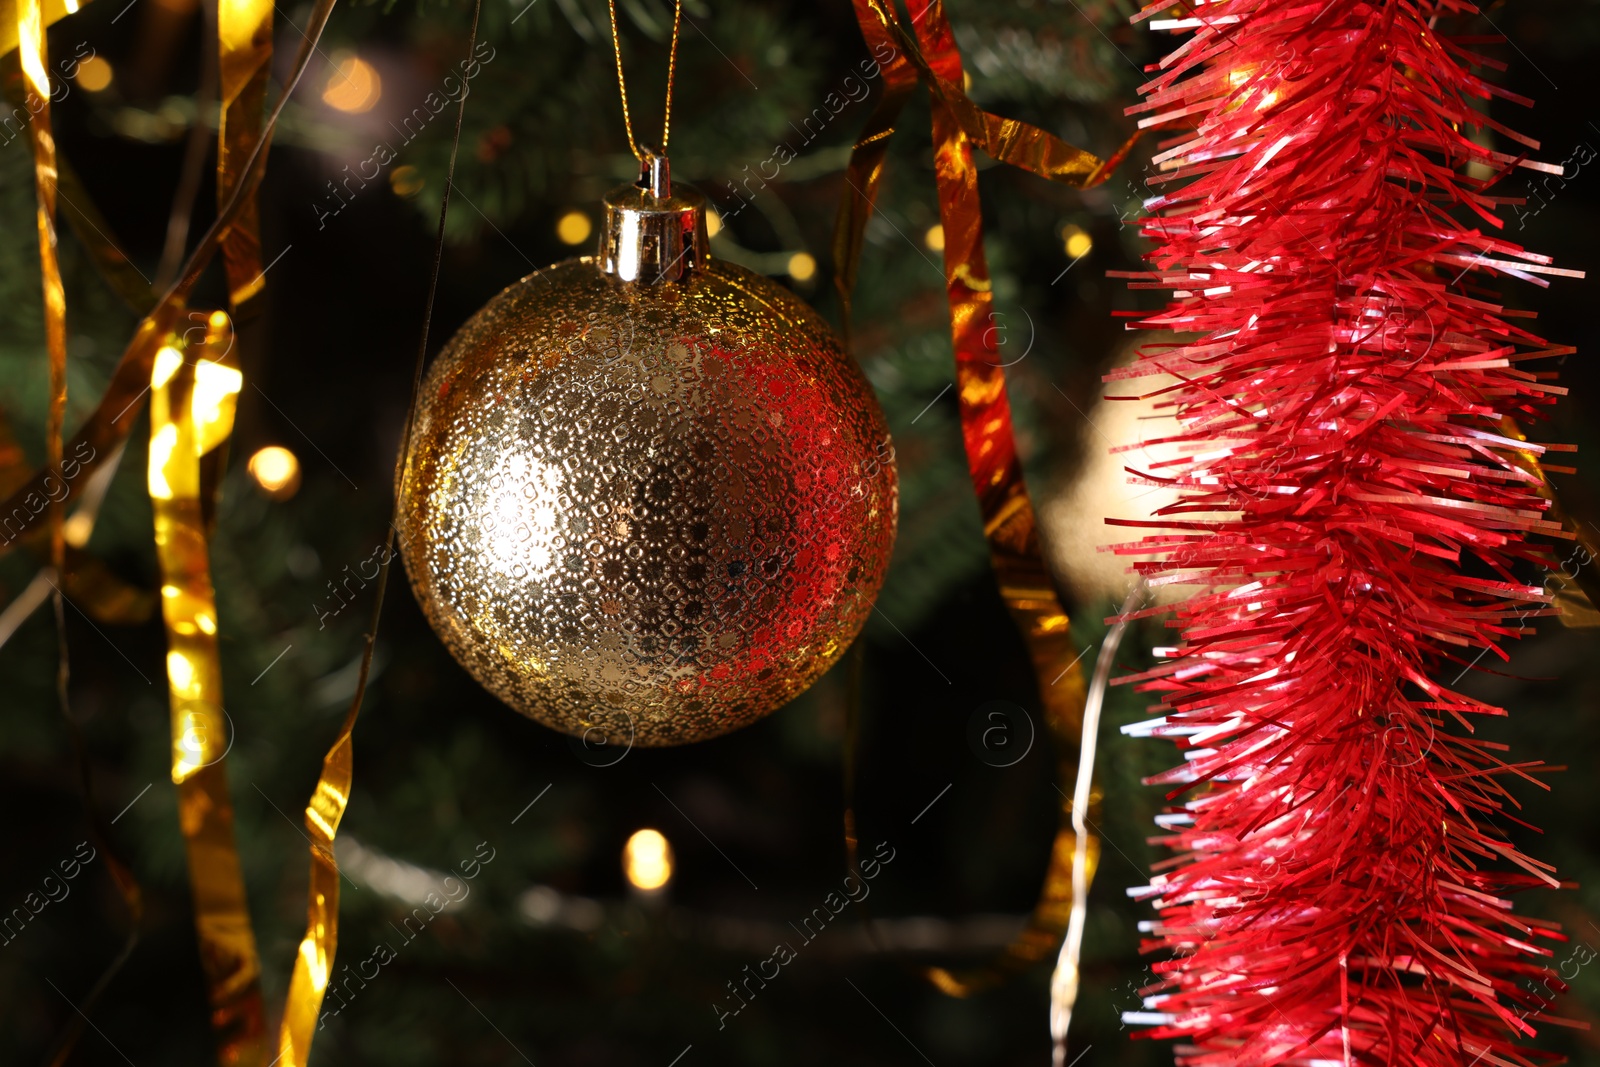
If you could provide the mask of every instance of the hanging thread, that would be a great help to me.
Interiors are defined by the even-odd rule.
[[[637,144],[633,132],[622,61],[620,39],[617,22],[615,0],[608,0],[611,33],[626,132],[632,154],[642,163],[647,163],[646,157]],[[665,156],[668,146],[676,61],[682,12],[682,0],[676,0],[670,49],[665,108],[660,153]]]

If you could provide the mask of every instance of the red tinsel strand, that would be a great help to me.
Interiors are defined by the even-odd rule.
[[[1138,1017],[1156,1037],[1177,1038],[1180,1065],[1529,1065],[1555,1058],[1520,1045],[1562,984],[1548,979],[1556,926],[1515,916],[1508,894],[1554,880],[1552,869],[1517,852],[1501,830],[1517,806],[1502,780],[1534,777],[1473,734],[1469,716],[1505,713],[1451,689],[1458,674],[1551,609],[1543,588],[1517,579],[1518,563],[1552,560],[1528,535],[1560,533],[1520,455],[1544,451],[1517,439],[1507,419],[1534,416],[1561,391],[1520,363],[1553,352],[1473,281],[1486,276],[1574,275],[1500,237],[1493,185],[1518,165],[1549,169],[1484,147],[1488,127],[1536,149],[1479,112],[1492,95],[1516,99],[1473,73],[1490,62],[1435,27],[1476,13],[1467,3],[1232,0],[1173,8],[1169,0],[1145,11],[1181,14],[1155,27],[1195,31],[1144,86],[1143,124],[1190,127],[1155,156],[1163,172],[1142,231],[1157,244],[1134,287],[1173,290],[1170,305],[1137,325],[1198,336],[1143,348],[1139,362],[1113,379],[1168,374],[1176,459],[1134,475],[1179,489],[1180,500],[1147,525],[1167,531],[1118,548],[1151,583],[1201,586],[1175,613],[1182,640],[1159,667],[1131,680],[1160,697],[1165,715],[1130,731],[1177,741],[1186,763],[1154,779],[1187,799],[1160,819],[1174,854],[1144,891],[1159,912],[1144,947],[1170,951]]]

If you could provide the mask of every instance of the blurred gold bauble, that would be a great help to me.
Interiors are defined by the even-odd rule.
[[[426,377],[400,489],[400,544],[414,590],[431,624],[460,663],[485,687],[516,710],[561,731],[653,747],[719,736],[766,715],[800,693],[840,656],[862,627],[883,579],[895,533],[897,490],[892,444],[871,387],[817,314],[779,285],[707,255],[702,197],[681,185],[675,194],[662,183],[654,189],[629,186],[608,196],[600,257],[571,260],[526,277],[491,300],[452,340]]]

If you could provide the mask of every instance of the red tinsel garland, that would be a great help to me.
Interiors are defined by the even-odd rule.
[[[1137,326],[1200,335],[1187,343],[1148,343],[1124,378],[1168,373],[1180,458],[1137,475],[1182,490],[1182,499],[1149,525],[1168,531],[1119,548],[1151,582],[1204,586],[1176,610],[1183,641],[1158,668],[1131,680],[1160,695],[1166,715],[1129,731],[1176,739],[1187,762],[1154,780],[1192,798],[1161,819],[1174,855],[1145,891],[1159,911],[1145,948],[1169,950],[1140,1018],[1156,1037],[1182,1038],[1177,1061],[1193,1065],[1525,1065],[1552,1057],[1517,1046],[1561,986],[1547,960],[1557,927],[1513,914],[1506,893],[1555,880],[1549,867],[1521,855],[1498,828],[1516,806],[1501,780],[1532,775],[1473,734],[1470,716],[1505,713],[1449,688],[1483,650],[1494,653],[1551,599],[1513,574],[1520,562],[1552,560],[1527,534],[1560,534],[1525,459],[1546,449],[1517,440],[1514,424],[1564,392],[1522,361],[1564,353],[1508,320],[1527,319],[1469,283],[1480,275],[1576,275],[1497,237],[1495,183],[1525,160],[1483,147],[1488,128],[1536,149],[1474,108],[1494,96],[1521,101],[1472,72],[1500,65],[1470,50],[1487,39],[1443,36],[1436,22],[1466,22],[1476,9],[1460,2],[1225,0],[1173,9],[1169,0],[1144,12],[1182,14],[1155,27],[1195,30],[1144,88],[1144,125],[1193,126],[1155,156],[1164,173],[1142,230],[1158,244],[1134,287],[1174,290],[1172,303]]]

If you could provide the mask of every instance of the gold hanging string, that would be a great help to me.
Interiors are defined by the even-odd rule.
[[[611,33],[626,132],[631,152],[642,164],[646,158],[637,143],[633,132],[622,61],[615,0],[608,0]],[[668,147],[676,61],[682,12],[682,0],[676,0],[670,49],[664,120],[660,151],[664,155]]]

